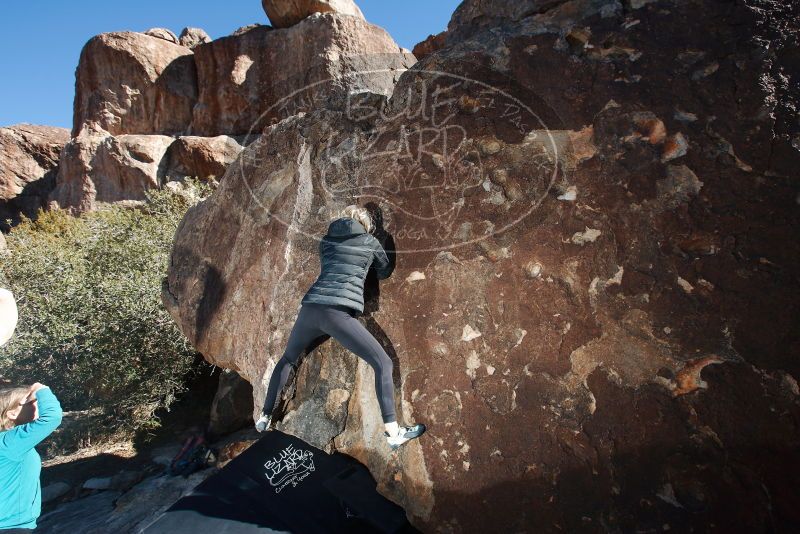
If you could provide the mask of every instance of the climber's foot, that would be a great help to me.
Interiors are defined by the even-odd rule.
[[[388,443],[392,450],[395,450],[408,441],[418,437],[424,433],[426,429],[425,424],[417,424],[412,426],[400,426],[399,431],[397,436],[391,436],[386,430],[384,433]]]
[[[263,414],[255,424],[255,427],[258,432],[262,432],[268,429],[271,423],[271,416]]]

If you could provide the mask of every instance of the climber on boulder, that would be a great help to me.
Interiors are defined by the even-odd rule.
[[[390,275],[393,267],[382,245],[373,234],[374,224],[367,209],[350,204],[332,219],[327,232],[319,242],[321,273],[302,299],[300,311],[290,334],[285,351],[273,370],[264,403],[263,414],[256,424],[258,432],[269,428],[277,396],[287,382],[291,368],[295,368],[299,357],[314,340],[328,334],[369,364],[374,369],[376,390],[384,424],[387,443],[394,450],[404,443],[421,435],[425,430],[425,425],[400,426],[396,419],[394,389],[392,378],[393,363],[380,344],[356,318],[364,309],[364,282],[370,267],[374,263],[378,279],[385,279]]]

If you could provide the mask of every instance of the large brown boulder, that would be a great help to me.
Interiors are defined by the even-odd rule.
[[[322,107],[345,107],[347,95],[356,89],[389,95],[400,74],[416,61],[408,51],[403,51],[383,29],[359,18],[332,13],[312,15],[290,28],[276,30],[268,26],[256,26],[239,34],[221,38],[194,48],[200,91],[191,128],[192,134],[201,136],[242,135],[259,131],[272,122],[300,112]]]
[[[189,48],[193,48],[201,44],[212,42],[210,37],[202,28],[186,27],[182,31],[179,37],[179,44]]]
[[[92,168],[91,176],[96,190],[95,201],[110,202],[125,200],[144,200],[146,190],[160,187],[165,181],[168,161],[166,157],[167,150],[174,141],[173,137],[157,135],[131,135],[107,136],[99,146],[91,162]]]
[[[402,76],[391,98],[340,110],[319,109],[275,123],[232,164],[214,195],[188,212],[178,230],[162,300],[192,343],[212,362],[235,370],[254,385],[254,406],[260,406],[270,374],[282,352],[302,296],[318,273],[317,244],[331,210],[356,200],[379,204],[398,259],[394,275],[378,287],[370,275],[364,323],[393,358],[398,412],[405,421],[427,423],[428,434],[392,454],[384,443],[372,369],[334,341],[326,341],[304,358],[280,407],[278,426],[319,446],[356,456],[370,468],[384,494],[405,507],[414,524],[425,532],[577,532],[654,530],[791,531],[798,521],[800,422],[800,322],[800,218],[791,171],[800,165],[795,107],[800,97],[789,76],[796,64],[797,7],[751,2],[630,2],[575,0],[482,24],[468,23],[464,41],[453,36]]]
[[[189,177],[195,177],[203,180],[218,179],[222,178],[227,168],[237,157],[242,150],[244,139],[221,135],[214,137],[182,136],[177,139],[170,147],[168,155],[169,163],[169,177],[174,180]]]
[[[143,200],[147,189],[161,187],[166,180],[168,167],[167,150],[174,141],[171,136],[151,135],[125,135],[113,136],[101,129],[84,128],[79,135],[68,142],[62,152],[56,186],[50,197],[60,208],[71,208],[77,212],[88,211],[96,208],[96,202],[112,202],[132,200]]]
[[[219,180],[244,147],[244,142],[251,142],[258,137],[238,138],[227,136],[206,137],[188,136],[174,137],[157,135],[123,135],[113,136],[101,129],[85,128],[79,135],[68,142],[62,154],[60,167],[50,199],[63,208],[70,208],[77,212],[87,211],[95,208],[97,202],[114,202],[145,199],[145,190],[162,187],[167,181],[178,181],[187,178],[198,178],[202,180]]]
[[[446,46],[448,34],[445,30],[437,34],[430,35],[424,40],[416,44],[413,48],[412,52],[417,59],[420,60],[426,57],[432,53]]]
[[[0,128],[0,229],[9,230],[8,219],[12,224],[19,223],[21,213],[30,218],[34,218],[38,209],[44,205],[50,192],[55,185],[59,155],[64,145],[69,139],[69,131],[63,128],[25,124],[20,124],[12,126]]]
[[[76,87],[72,136],[76,137],[85,126],[89,123],[112,134],[180,134],[186,132],[191,121],[193,107],[197,98],[197,78],[191,49],[178,44],[173,33],[157,28],[150,31],[150,35],[134,32],[116,32],[100,34],[89,40],[82,50],[76,74]]]
[[[211,137],[183,136],[176,138],[165,135],[111,135],[103,129],[86,128],[79,135],[68,142],[62,154],[61,164],[50,199],[58,206],[80,212],[94,209],[97,202],[115,202],[145,199],[145,190],[162,187],[166,182],[194,178],[205,180],[220,180],[228,166],[238,157],[246,142],[251,142],[259,136],[233,138],[226,135]]]
[[[196,176],[204,179],[219,178],[247,142],[251,142],[266,125],[291,115],[319,107],[344,108],[351,104],[351,93],[369,92],[388,97],[399,75],[415,62],[413,55],[399,47],[384,30],[359,18],[334,12],[310,16],[291,28],[279,30],[257,25],[237,31],[234,35],[211,42],[202,30],[186,29],[181,35],[182,41],[163,28],[153,28],[145,33],[123,32],[100,34],[85,45],[77,71],[73,137],[62,156],[62,166],[52,198],[58,205],[84,212],[101,202],[142,199],[146,188],[162,186],[165,180]],[[179,138],[170,151],[165,152],[171,141],[165,134]],[[193,47],[193,51],[177,42]]]
[[[262,0],[262,5],[274,28],[285,28],[296,24],[305,18],[315,13],[338,13],[343,15],[354,16],[364,20],[363,14],[353,0]]]
[[[146,35],[162,39],[174,44],[178,44],[183,45],[179,40],[175,33],[168,29],[164,28],[155,27],[150,29],[143,32]]]
[[[92,170],[91,162],[99,146],[109,134],[103,130],[94,128],[90,126],[82,129],[78,136],[72,138],[64,147],[60,156],[58,173],[56,179],[56,185],[51,193],[50,200],[58,207],[72,209],[79,212],[90,210],[94,208],[96,191],[90,175]]]
[[[235,138],[228,136],[205,137],[191,136],[174,137],[157,135],[124,135],[112,136],[103,130],[87,128],[77,137],[69,141],[62,156],[61,169],[58,173],[51,199],[61,208],[71,208],[78,212],[94,209],[97,202],[113,202],[133,200],[143,200],[147,189],[162,187],[167,181],[178,181],[187,178],[198,178],[202,180],[220,180],[227,168],[238,156],[243,149],[245,142],[252,142],[257,136]]]

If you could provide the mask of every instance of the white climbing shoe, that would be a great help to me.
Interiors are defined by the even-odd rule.
[[[271,423],[271,416],[265,414],[261,414],[263,415],[255,422],[255,427],[258,432],[262,432],[268,429]]]
[[[387,441],[392,450],[395,450],[408,441],[418,437],[424,433],[426,429],[425,424],[418,424],[411,426],[400,426],[397,436],[392,436],[386,431],[384,431]]]

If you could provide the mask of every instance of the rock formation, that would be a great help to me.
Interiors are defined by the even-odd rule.
[[[164,186],[168,181],[197,178],[204,180],[221,179],[228,164],[236,158],[243,148],[242,142],[255,140],[257,136],[247,139],[224,136],[213,137],[148,135],[122,135],[112,136],[102,129],[88,127],[67,143],[61,155],[57,186],[51,194],[59,206],[72,208],[79,212],[95,209],[98,202],[114,202],[145,199],[145,190]]]
[[[103,130],[88,126],[82,130],[65,145],[60,155],[56,186],[52,193],[51,198],[55,204],[63,208],[70,208],[80,211],[88,211],[95,207],[96,190],[91,176],[92,168],[91,162],[99,146],[109,134]]]
[[[791,175],[800,163],[796,76],[797,7],[753,0],[680,2],[668,0],[466,1],[426,57],[401,76],[390,99],[366,92],[342,108],[312,109],[267,127],[230,167],[212,197],[189,211],[178,230],[162,299],[188,338],[211,362],[235,370],[254,385],[254,406],[260,406],[272,368],[282,352],[302,296],[318,272],[316,245],[331,210],[357,200],[380,210],[398,260],[394,275],[379,286],[370,275],[364,321],[394,360],[398,412],[405,421],[427,423],[428,434],[392,454],[385,445],[371,368],[330,339],[304,358],[280,406],[280,427],[319,446],[350,454],[369,466],[383,493],[405,507],[414,524],[426,532],[555,532],[659,530],[788,531],[797,526],[800,433],[798,240],[797,185]]]
[[[164,183],[166,170],[165,157],[167,150],[174,141],[173,137],[157,135],[133,135],[126,134],[115,136],[106,136],[99,145],[91,161],[93,182],[95,189],[95,201],[110,202],[125,200],[144,200],[144,193],[148,189],[160,187]]]
[[[205,180],[222,178],[229,164],[233,162],[242,150],[242,145],[247,139],[222,135],[214,137],[183,136],[176,139],[170,146],[167,158],[169,162],[169,176],[173,179],[181,179],[185,177],[195,177]]]
[[[208,431],[212,436],[223,436],[245,427],[249,427],[252,422],[251,416],[252,396],[252,386],[235,372],[230,370],[223,370],[220,374],[218,388],[211,407],[209,420]]]
[[[415,45],[412,51],[415,57],[419,60],[423,59],[435,51],[445,46],[448,33],[445,31],[438,34],[430,35],[424,40]]]
[[[276,30],[268,26],[258,26],[236,35],[225,37],[194,49],[200,90],[191,129],[194,135],[244,135],[258,132],[271,122],[319,107],[341,107],[348,93],[354,90],[370,91],[389,95],[401,73],[416,61],[410,53],[403,53],[400,48],[384,30],[359,18],[327,13],[314,15],[289,28]]]
[[[175,33],[170,30],[166,28],[152,28],[142,33],[150,36],[163,39],[174,44],[181,44],[178,38]]]
[[[189,48],[193,48],[201,44],[211,42],[211,38],[204,30],[199,28],[187,27],[182,30],[179,39],[179,44]]]
[[[65,150],[52,199],[57,205],[77,211],[93,210],[97,203],[142,199],[146,189],[189,176],[207,179],[220,176],[246,143],[253,141],[266,125],[286,117],[320,107],[342,108],[351,92],[370,92],[389,96],[400,74],[416,61],[411,53],[400,48],[385,31],[332,2],[330,9],[313,9],[313,14],[289,28],[276,30],[269,26],[255,25],[238,30],[232,35],[211,42],[204,31],[187,27],[179,38],[165,28],[153,28],[144,33],[120,32],[101,34],[91,39],[83,49],[77,72],[73,135]]]
[[[131,200],[144,200],[146,189],[161,187],[167,179],[167,150],[174,141],[174,137],[159,135],[124,135],[112,136],[103,130],[86,128],[66,145],[61,155],[58,183],[53,193],[61,207],[72,207],[79,211],[95,209],[97,202],[113,202]]]
[[[6,221],[11,220],[13,224],[19,222],[21,213],[30,218],[35,217],[37,210],[45,205],[48,196],[55,185],[55,178],[60,151],[69,138],[69,130],[54,127],[20,124],[14,126],[0,128],[0,229],[8,230],[9,226]]]
[[[336,13],[365,19],[363,14],[353,0],[262,0],[262,5],[274,28],[285,28],[296,24],[307,17],[316,13]]]
[[[454,12],[448,25],[448,36],[454,36],[460,38],[466,33],[476,33],[488,27],[517,22],[534,15],[541,14],[554,13],[553,9],[568,3],[563,0],[495,0],[488,2],[481,0],[464,0]],[[576,6],[578,17],[583,17],[585,5]],[[576,9],[569,5],[565,9],[572,11]],[[603,5],[602,1],[594,4]]]
[[[77,136],[89,122],[111,134],[178,134],[187,132],[192,118],[192,110],[197,97],[197,80],[191,50],[167,39],[163,29],[152,29],[150,34],[131,32],[117,32],[101,34],[91,39],[83,48],[76,74],[76,88],[72,136]]]

